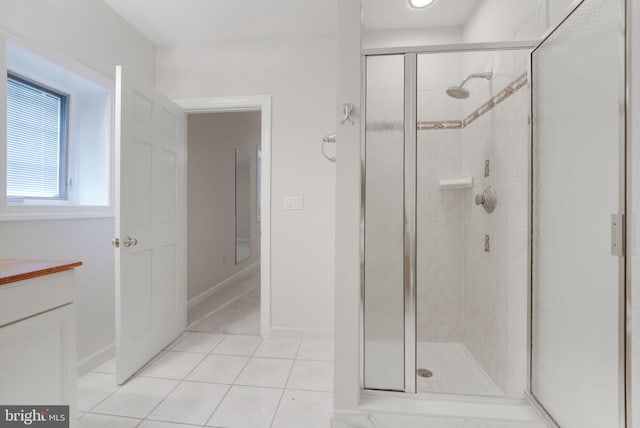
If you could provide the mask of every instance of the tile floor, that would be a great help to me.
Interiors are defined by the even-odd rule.
[[[115,384],[115,370],[113,360],[78,380],[79,428],[176,428],[211,427],[240,428],[329,428],[332,411],[333,363],[333,346],[331,342],[265,339],[256,336],[190,332],[186,332],[126,383],[120,387]]]
[[[462,343],[449,343],[417,342],[417,362],[418,368],[426,368],[433,372],[433,377],[427,378],[417,377],[417,386],[418,392],[427,392],[495,396],[504,396],[502,392]]]

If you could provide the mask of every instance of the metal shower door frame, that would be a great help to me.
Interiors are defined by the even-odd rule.
[[[360,250],[360,349],[360,390],[365,390],[365,292],[365,229],[366,193],[366,100],[367,56],[404,55],[405,66],[404,73],[404,104],[405,108],[403,121],[405,154],[404,161],[404,267],[403,272],[405,344],[405,392],[388,392],[392,394],[416,394],[416,389],[417,295],[417,283],[416,279],[417,263],[416,253],[417,155],[417,54],[509,51],[522,50],[531,50],[539,44],[539,40],[526,41],[450,44],[425,46],[407,47],[372,48],[362,50],[361,65],[361,130],[361,151]]]

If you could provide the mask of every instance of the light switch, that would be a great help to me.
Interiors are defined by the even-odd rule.
[[[284,209],[287,210],[303,210],[304,208],[304,197],[300,196],[285,196],[284,199]]]

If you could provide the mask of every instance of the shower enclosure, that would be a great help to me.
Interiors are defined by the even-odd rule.
[[[370,389],[500,396],[517,394],[526,388],[527,206],[527,165],[529,94],[527,83],[527,49],[506,49],[463,52],[366,56],[366,125],[364,214],[364,387]],[[491,208],[489,194],[495,199]],[[487,191],[485,204],[482,194]]]
[[[364,77],[362,171],[362,359],[361,388],[410,393],[527,398],[542,410],[549,423],[564,427],[625,427],[625,260],[624,256],[625,168],[625,2],[617,0],[583,0],[544,41],[425,47],[417,49],[369,49],[363,59]]]

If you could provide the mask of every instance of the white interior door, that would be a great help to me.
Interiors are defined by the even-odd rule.
[[[183,331],[186,325],[186,298],[185,199],[186,191],[185,168],[186,115],[181,108],[160,94],[154,88],[139,82],[118,65],[116,72],[116,203],[116,236],[120,241],[115,256],[116,282],[116,377],[119,384],[125,381],[172,340]]]

